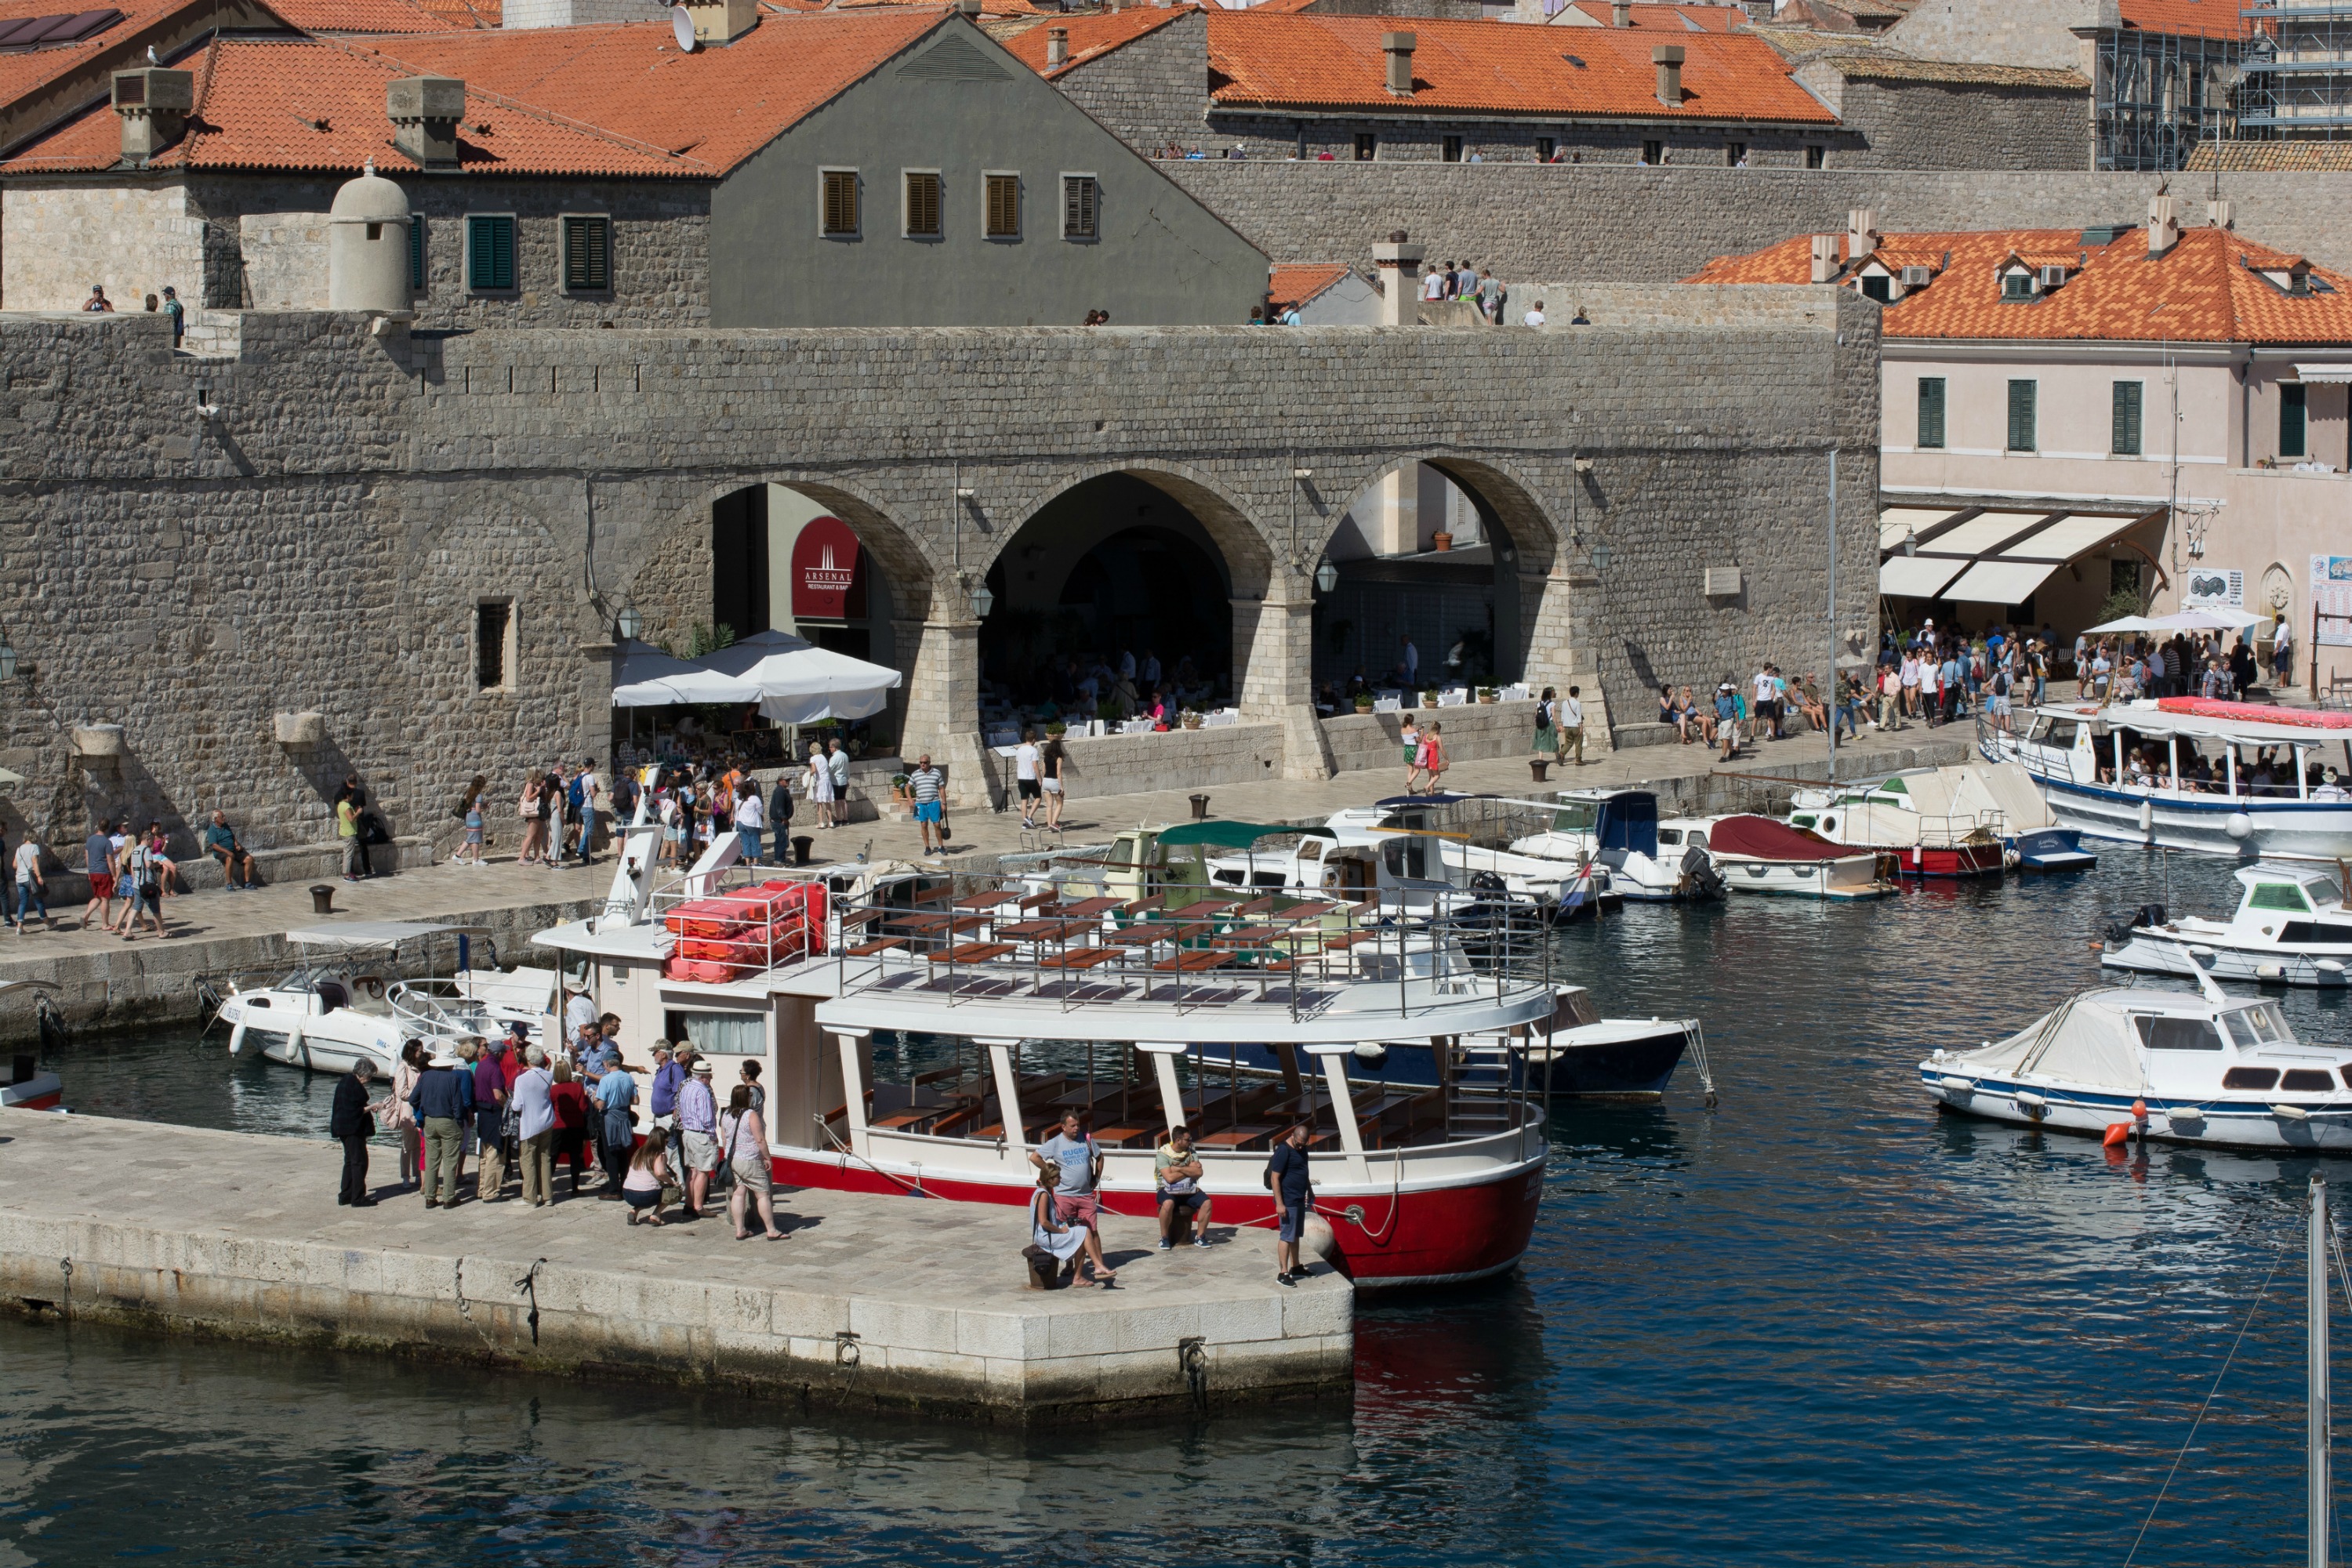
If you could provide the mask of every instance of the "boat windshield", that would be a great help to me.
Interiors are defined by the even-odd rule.
[[[2292,1039],[2273,1004],[2264,1004],[2231,1012],[2222,1016],[2232,1042],[2242,1048],[2251,1048],[2258,1045],[2285,1043]]]
[[[1550,830],[1556,833],[1590,833],[1595,830],[1599,809],[1593,803],[1574,803],[1561,805],[1555,813]]]
[[[2137,1015],[2134,1019],[2143,1043],[2150,1050],[2221,1050],[2221,1039],[2212,1022],[2203,1018],[2145,1015]]]

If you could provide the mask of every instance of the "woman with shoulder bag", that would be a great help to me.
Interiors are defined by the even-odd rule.
[[[726,1167],[734,1178],[727,1206],[738,1241],[751,1238],[746,1220],[755,1213],[762,1225],[767,1240],[783,1240],[786,1235],[776,1227],[772,1201],[772,1170],[766,1146],[767,1138],[761,1112],[753,1106],[751,1087],[739,1084],[731,1092],[729,1108],[719,1118],[719,1142]]]

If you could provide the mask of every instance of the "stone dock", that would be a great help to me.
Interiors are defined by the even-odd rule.
[[[1212,1247],[1157,1253],[1150,1221],[1113,1216],[1105,1226],[1118,1289],[1024,1289],[1022,1216],[1011,1207],[780,1188],[775,1196],[785,1241],[735,1241],[726,1218],[629,1228],[622,1204],[568,1197],[540,1210],[511,1201],[427,1212],[417,1194],[396,1191],[390,1151],[375,1149],[378,1206],[356,1211],[335,1204],[341,1151],[332,1143],[29,1111],[0,1111],[0,1308],[43,1321],[100,1321],[149,1331],[440,1359],[569,1375],[621,1377],[773,1397],[814,1410],[903,1411],[984,1422],[1070,1421],[1141,1408],[1212,1409],[1269,1397],[1346,1397],[1352,1387],[1353,1287],[1324,1264],[1295,1289],[1276,1284],[1268,1234],[1214,1226]]]

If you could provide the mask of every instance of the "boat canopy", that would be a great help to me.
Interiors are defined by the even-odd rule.
[[[1733,857],[1769,860],[1822,862],[1848,858],[1857,852],[1851,848],[1831,844],[1777,821],[1752,815],[1737,815],[1723,817],[1708,829],[1707,847],[1714,853]]]
[[[2110,1092],[2135,1091],[2146,1087],[2141,1067],[2139,1036],[2131,1016],[2108,1000],[2128,993],[2095,993],[2078,996],[2016,1035],[1965,1055],[1963,1058],[1971,1068],[2012,1074],[2032,1074],[2078,1084],[2095,1085]],[[2165,999],[2195,1003],[2197,998],[2175,996]],[[2142,994],[2140,1000],[2147,1001],[2161,994]]]
[[[2036,714],[2074,722],[2087,721],[2150,735],[2176,734],[2229,742],[2309,746],[2341,744],[2352,739],[2352,712],[2288,709],[2196,699],[2139,700],[2104,707],[2089,704],[2051,704],[2033,710]]]
[[[1286,835],[1335,838],[1337,835],[1328,827],[1259,824],[1213,820],[1178,825],[1160,830],[1157,836],[1160,845],[1170,847],[1205,846],[1213,847],[1246,849],[1263,837]]]
[[[1658,854],[1657,828],[1658,816],[1656,797],[1653,793],[1635,791],[1612,792],[1600,802],[1601,809],[1594,831],[1596,848],[1601,851],[1619,850],[1641,854],[1654,860]]]

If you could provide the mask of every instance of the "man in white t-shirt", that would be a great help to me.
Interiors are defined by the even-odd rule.
[[[46,882],[41,868],[41,850],[37,842],[28,834],[19,844],[13,856],[16,903],[13,925],[21,935],[34,909],[37,909],[42,930],[48,930],[49,919],[46,906]]]
[[[1940,667],[1931,649],[1918,659],[1918,700],[1929,728],[1937,727],[1941,721],[1938,697],[1941,684]]]
[[[1025,730],[1013,755],[1016,787],[1024,829],[1034,829],[1034,816],[1041,795],[1039,777],[1040,753],[1034,729]]]
[[[1425,302],[1441,302],[1444,299],[1448,273],[1443,270],[1433,269],[1423,280],[1421,298]]]
[[[1545,305],[1543,300],[1538,300],[1533,308],[1523,315],[1523,325],[1531,328],[1540,328],[1546,325]]]
[[[765,808],[757,781],[747,776],[736,804],[732,822],[739,837],[742,859],[752,864],[759,864],[762,858],[762,839],[765,824]]]
[[[1751,716],[1755,739],[1759,744],[1768,738],[1777,739],[1779,730],[1777,688],[1769,666],[1759,668],[1751,683]]]
[[[1584,765],[1584,713],[1580,700],[1580,687],[1571,685],[1566,699],[1559,703],[1555,716],[1562,755],[1573,749],[1577,767]]]

